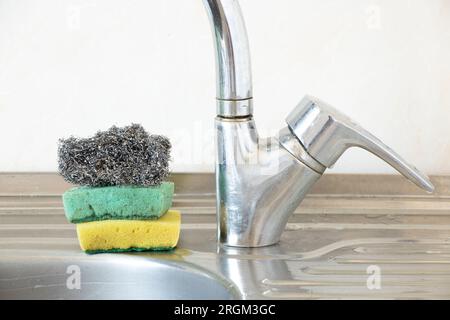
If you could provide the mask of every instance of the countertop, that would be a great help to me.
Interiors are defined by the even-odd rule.
[[[228,248],[217,246],[215,238],[215,210],[214,175],[208,174],[174,174],[171,179],[177,184],[173,207],[182,212],[182,230],[179,245],[173,253],[161,255],[145,254],[156,259],[182,260],[230,281],[243,299],[450,299],[450,177],[440,176],[431,177],[437,188],[433,195],[424,193],[398,175],[325,175],[291,218],[278,245],[255,249]],[[80,251],[76,237],[75,227],[65,220],[60,194],[71,187],[55,173],[0,173],[0,265],[3,257],[22,254],[22,259],[42,257],[61,254],[84,255]]]

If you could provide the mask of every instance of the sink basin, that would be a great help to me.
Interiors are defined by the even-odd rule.
[[[229,299],[238,298],[237,294],[231,283],[213,274],[192,265],[178,261],[159,260],[142,254],[108,254],[89,256],[76,252],[70,253],[66,252],[24,251],[0,250],[2,257],[0,264],[0,299],[173,299]]]

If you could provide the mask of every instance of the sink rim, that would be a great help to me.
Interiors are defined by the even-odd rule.
[[[219,274],[192,262],[181,260],[176,260],[181,256],[176,254],[176,251],[170,252],[135,252],[113,253],[106,253],[90,255],[78,250],[60,250],[38,249],[27,249],[0,249],[0,255],[2,258],[0,261],[0,270],[2,269],[2,265],[26,262],[27,263],[46,263],[51,264],[53,260],[56,263],[65,263],[68,265],[84,264],[92,262],[103,263],[132,263],[136,262],[149,264],[150,269],[152,265],[163,268],[168,268],[172,272],[176,272],[177,269],[199,278],[207,279],[219,286],[227,293],[231,300],[239,300],[243,299],[243,295],[234,282]],[[44,274],[42,273],[38,275],[44,277],[52,273]],[[0,274],[0,280],[9,280],[3,279]],[[220,298],[212,298],[211,300],[216,300]],[[148,272],[152,272],[151,268]]]

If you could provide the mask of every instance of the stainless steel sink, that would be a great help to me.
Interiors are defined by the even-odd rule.
[[[320,299],[450,299],[450,177],[432,177],[437,190],[432,196],[418,192],[413,186],[396,176],[324,176],[291,218],[278,245],[254,249],[218,247],[216,240],[214,178],[212,174],[179,174],[172,177],[177,187],[173,206],[182,212],[182,229],[180,241],[176,251],[161,253],[112,254],[86,255],[80,251],[74,226],[66,222],[61,202],[61,193],[69,187],[55,174],[0,174],[0,299],[20,298],[75,299]],[[71,275],[69,266],[78,266],[81,277],[81,290],[68,288],[67,281]],[[372,274],[379,270],[380,287],[368,285]]]
[[[231,282],[193,265],[169,259],[159,259],[141,254],[106,254],[91,256],[69,251],[11,250],[0,250],[0,299],[180,299],[184,300],[195,299],[232,299],[240,297],[238,292]]]

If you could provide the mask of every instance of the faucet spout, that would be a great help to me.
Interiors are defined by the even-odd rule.
[[[216,62],[217,114],[223,117],[229,118],[250,116],[252,113],[252,86],[251,65],[248,39],[245,24],[238,0],[203,0],[209,17],[214,38]]]

